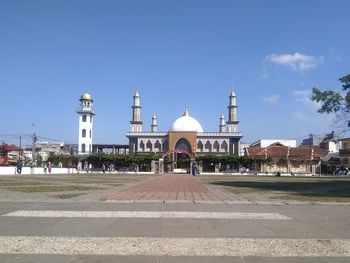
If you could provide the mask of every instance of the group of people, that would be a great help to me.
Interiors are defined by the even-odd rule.
[[[17,161],[16,168],[16,172],[17,174],[21,174],[22,173],[22,169],[24,164],[22,159],[18,159]],[[50,161],[48,164],[44,163],[43,168],[44,170],[45,175],[47,172],[50,173],[52,172],[52,165]]]
[[[48,173],[46,172],[51,173],[52,169],[52,165],[50,161],[48,164],[44,163],[44,173],[46,174]]]

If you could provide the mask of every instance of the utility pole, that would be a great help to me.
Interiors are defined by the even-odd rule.
[[[312,170],[313,166],[312,164],[313,160],[313,142],[312,135],[310,132],[310,172],[312,176],[313,168]]]
[[[21,160],[21,135],[19,138],[19,160]]]
[[[34,166],[36,162],[35,153],[35,144],[36,140],[35,129],[35,123],[32,123],[32,128],[33,126],[32,131],[33,129],[32,140],[32,162],[33,166]]]

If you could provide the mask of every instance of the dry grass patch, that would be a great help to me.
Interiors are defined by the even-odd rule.
[[[2,187],[4,188],[11,191],[24,192],[28,193],[39,192],[56,192],[75,191],[98,190],[101,190],[106,188],[95,187],[91,187],[75,185],[53,185],[51,186],[28,186],[18,187],[20,186],[12,187]]]
[[[87,193],[65,193],[67,194],[62,194],[54,195],[50,196],[52,197],[60,199],[67,199],[75,197],[86,194]]]

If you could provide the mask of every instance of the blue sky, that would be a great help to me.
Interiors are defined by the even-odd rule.
[[[350,72],[350,56],[348,27],[350,23],[350,1],[193,1],[189,0],[169,1],[36,1],[0,0],[0,95],[2,114],[0,129],[0,141],[7,138],[4,134],[31,134],[33,121],[38,136],[77,143],[78,129],[78,117],[75,112],[80,95],[87,91],[93,95],[95,103],[94,143],[127,143],[125,134],[129,129],[131,114],[132,95],[137,87],[142,97],[144,129],[149,131],[152,113],[157,113],[159,130],[168,130],[172,122],[183,113],[184,106],[188,104],[191,115],[199,120],[205,131],[217,131],[221,112],[227,117],[228,96],[233,83],[236,90],[238,105],[238,115],[244,142],[252,142],[261,138],[274,138],[297,139],[312,133],[321,135],[337,127],[332,117],[316,113],[317,105],[309,101],[310,89],[314,86],[322,88],[340,88],[338,78]]]

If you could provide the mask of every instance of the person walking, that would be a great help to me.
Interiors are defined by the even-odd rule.
[[[23,165],[23,162],[20,158],[17,162],[16,169],[18,174],[21,174]]]
[[[51,162],[49,162],[48,167],[48,173],[51,174],[52,168]]]
[[[105,173],[106,167],[106,166],[103,162],[102,167],[102,172]]]
[[[192,176],[196,176],[196,171],[197,167],[196,169],[196,163],[193,163],[192,166]]]

